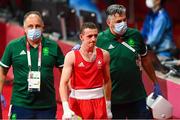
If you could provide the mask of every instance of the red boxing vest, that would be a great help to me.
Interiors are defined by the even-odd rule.
[[[89,62],[85,61],[79,51],[80,50],[76,50],[74,51],[75,55],[75,60],[73,72],[71,79],[71,87],[74,89],[90,89],[95,88],[102,87],[104,82],[103,71],[105,65],[103,58],[103,53],[101,49],[100,48],[96,48],[96,58],[93,62]]]

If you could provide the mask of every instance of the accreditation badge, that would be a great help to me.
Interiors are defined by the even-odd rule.
[[[40,90],[40,72],[38,71],[30,71],[28,75],[28,91],[31,92],[39,92]]]

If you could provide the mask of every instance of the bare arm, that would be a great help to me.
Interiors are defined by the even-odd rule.
[[[5,68],[1,66],[0,67],[0,93],[1,95],[2,91],[5,79],[9,68]]]
[[[61,78],[60,82],[59,91],[61,98],[62,102],[67,101],[68,101],[68,85],[69,79],[71,75],[73,68],[74,61],[75,57],[74,55],[74,51],[70,51],[65,57],[64,66],[62,71]]]
[[[155,71],[152,63],[152,59],[149,53],[147,53],[147,55],[143,57],[142,58],[142,64],[145,71],[151,80],[154,84],[157,83],[158,83],[157,78],[155,74]]]
[[[104,79],[105,83],[104,81],[105,96],[107,101],[110,101],[111,99],[111,85],[110,70],[110,56],[108,52],[104,50],[103,51],[104,60],[105,64],[105,68],[103,72],[104,74]]]

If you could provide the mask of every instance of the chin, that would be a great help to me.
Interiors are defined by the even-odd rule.
[[[91,45],[88,46],[91,48],[95,47],[95,44]]]
[[[41,38],[40,38],[33,40],[33,42],[37,42],[41,40]]]

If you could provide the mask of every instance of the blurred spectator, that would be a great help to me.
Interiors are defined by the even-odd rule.
[[[172,28],[172,24],[169,16],[165,9],[163,7],[165,0],[146,0],[146,5],[150,10],[145,19],[143,27],[141,32],[146,42],[150,47],[150,48],[154,50],[157,55],[164,58],[168,57],[168,58],[173,56],[173,54],[172,50],[176,49],[175,48],[175,44],[173,43]]]
[[[101,24],[102,23],[102,19],[101,14],[97,6],[96,5],[96,0],[69,0],[69,3],[70,7],[74,8],[77,12],[78,17],[80,15],[79,11],[82,10],[84,10],[96,13],[97,17],[97,22]]]
[[[19,22],[22,26],[23,22],[23,17],[25,13],[26,12],[30,10],[31,4],[31,0],[5,0],[7,1],[3,0],[0,0],[0,8],[1,12],[2,12],[7,13],[3,16],[7,21],[12,20]],[[0,13],[0,15],[1,14],[3,13]]]

